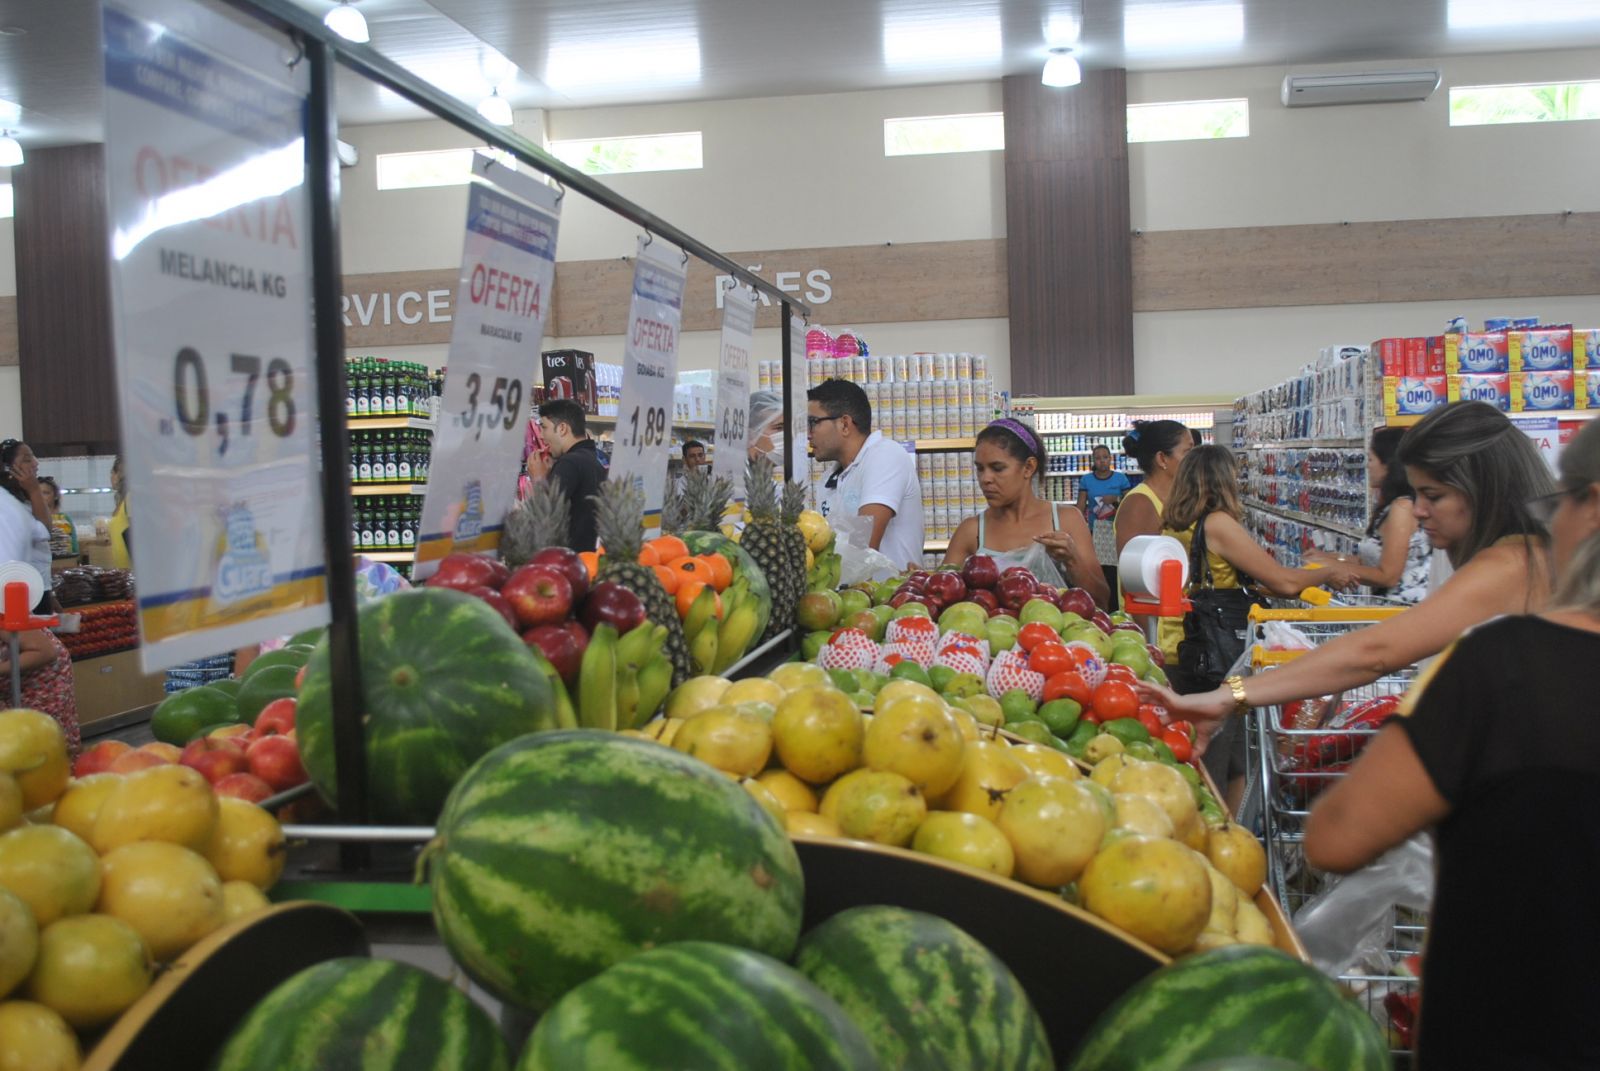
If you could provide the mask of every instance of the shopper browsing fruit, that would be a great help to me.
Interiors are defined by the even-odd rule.
[[[1014,419],[992,421],[975,439],[974,466],[988,509],[961,522],[952,536],[945,558],[946,565],[963,565],[971,555],[988,555],[1003,568],[1019,566],[1027,568],[1039,582],[1057,587],[1076,586],[1088,590],[1098,606],[1106,607],[1110,589],[1093,551],[1088,525],[1079,510],[1040,498],[1036,490],[1042,474],[1048,469],[1048,457],[1035,430]]]
[[[1405,429],[1384,427],[1373,432],[1368,453],[1369,487],[1377,495],[1366,536],[1360,543],[1357,558],[1314,551],[1306,554],[1307,561],[1328,565],[1350,565],[1356,581],[1397,602],[1415,605],[1427,595],[1433,552],[1429,539],[1416,522],[1413,492],[1406,478],[1405,468],[1396,459]]]
[[[556,399],[542,404],[539,409],[539,430],[550,451],[552,460],[545,477],[558,483],[567,496],[571,511],[567,547],[580,552],[596,549],[595,507],[592,499],[607,476],[606,468],[599,459],[595,443],[587,434],[585,413],[579,403],[570,399]]]
[[[40,711],[51,716],[62,726],[72,758],[78,754],[80,739],[71,656],[60,641],[48,629],[37,629],[17,633],[22,690],[20,707]],[[6,705],[11,705],[11,684],[10,641],[13,633],[0,629],[0,686],[4,691]]]
[[[1600,862],[1594,819],[1600,778],[1600,724],[1593,716],[1592,667],[1600,661],[1600,424],[1592,422],[1561,454],[1559,487],[1526,503],[1551,528],[1551,555],[1560,583],[1544,614],[1495,620],[1464,635],[1401,705],[1410,712],[1381,730],[1346,777],[1319,799],[1307,827],[1305,854],[1311,865],[1340,873],[1360,868],[1426,827],[1435,829],[1437,880],[1422,975],[1418,1065],[1425,1069],[1600,1067],[1600,1028],[1592,1011],[1600,994],[1591,963],[1600,928],[1588,900]],[[1559,919],[1560,937],[1529,955],[1528,930],[1508,919],[1506,847],[1514,860],[1546,860],[1554,871],[1513,885],[1515,919]],[[1478,1029],[1484,1023],[1535,1023],[1533,1030]],[[1476,558],[1456,578],[1476,568]]]
[[[814,455],[818,461],[835,463],[819,492],[819,510],[837,525],[837,518],[860,516],[871,519],[869,546],[883,553],[897,569],[920,567],[924,548],[923,503],[914,458],[905,448],[872,428],[871,407],[861,386],[835,377],[808,391],[808,434]]]
[[[48,585],[51,574],[50,514],[38,476],[38,461],[28,444],[15,439],[7,439],[0,443],[0,500],[0,562],[21,561],[31,565]],[[48,605],[50,597],[48,590],[40,602],[41,607]]]
[[[1120,555],[1128,542],[1140,535],[1160,535],[1162,530],[1161,514],[1178,466],[1185,454],[1196,444],[1190,430],[1180,422],[1169,420],[1136,421],[1123,440],[1124,455],[1134,459],[1142,475],[1142,481],[1128,490],[1119,503],[1113,521],[1116,553]],[[1182,636],[1182,620],[1175,618],[1161,619],[1158,626],[1158,646],[1173,651]],[[1119,591],[1119,606],[1123,600]]]
[[[1116,603],[1117,572],[1116,565],[1115,515],[1122,498],[1133,486],[1127,474],[1114,470],[1111,449],[1102,443],[1091,450],[1091,471],[1080,478],[1077,506],[1087,520],[1098,560],[1103,569],[1112,598],[1113,609]]]
[[[1481,402],[1458,402],[1432,412],[1406,434],[1398,457],[1416,494],[1415,516],[1434,547],[1446,550],[1456,572],[1420,604],[1381,623],[1336,639],[1272,672],[1247,678],[1232,677],[1211,691],[1179,697],[1167,689],[1140,684],[1140,689],[1166,703],[1173,715],[1196,723],[1198,750],[1236,713],[1255,707],[1329,695],[1361,685],[1435,655],[1468,629],[1500,615],[1535,613],[1547,606],[1551,585],[1547,530],[1527,503],[1553,490],[1552,473],[1528,437],[1495,407]]]

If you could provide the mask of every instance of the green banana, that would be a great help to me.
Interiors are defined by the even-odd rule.
[[[705,629],[708,624],[716,620],[716,612],[719,600],[716,591],[709,585],[705,585],[692,602],[688,612],[683,621],[682,625],[685,637],[691,644]]]
[[[661,708],[671,689],[672,666],[670,661],[664,657],[658,657],[639,668],[637,675],[638,695],[635,710],[634,727],[640,726],[649,721]]]
[[[718,653],[715,669],[719,673],[728,668],[744,655],[760,628],[759,609],[754,598],[750,597],[743,600],[726,613],[718,631]]]
[[[717,658],[718,642],[717,629],[703,628],[690,644],[690,654],[700,674],[710,674]]]
[[[619,667],[638,667],[650,658],[657,627],[651,622],[646,620],[619,637],[616,652]]]
[[[580,724],[586,728],[614,731],[617,727],[617,704],[618,666],[616,654],[618,634],[614,626],[602,623],[595,627],[583,657],[580,669],[578,695],[578,711]]]
[[[636,715],[640,692],[637,668],[622,665],[619,659],[616,687],[616,721],[615,728],[628,728],[636,725]]]
[[[552,664],[542,654],[538,648],[530,645],[529,650],[534,657],[537,665],[551,687],[554,704],[554,724],[541,724],[540,730],[551,728],[578,728],[577,717],[566,685]]]

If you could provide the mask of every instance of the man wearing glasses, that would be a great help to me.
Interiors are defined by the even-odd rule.
[[[888,557],[898,569],[920,567],[924,550],[923,504],[914,457],[900,445],[872,429],[872,411],[862,388],[843,379],[828,379],[808,392],[807,431],[815,458],[835,465],[819,493],[819,508],[826,517],[863,516],[871,519],[870,545]]]

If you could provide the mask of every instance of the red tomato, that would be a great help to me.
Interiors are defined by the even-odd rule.
[[[1122,681],[1112,679],[1108,679],[1095,688],[1092,694],[1092,707],[1101,718],[1107,720],[1137,716],[1139,705],[1139,698],[1132,686]]]
[[[1148,705],[1141,705],[1136,715],[1137,719],[1153,737],[1159,738],[1165,727],[1159,716],[1154,712],[1154,708]]]
[[[1106,680],[1120,680],[1131,685],[1138,679],[1137,675],[1128,667],[1119,663],[1109,663],[1106,667]]]
[[[1088,708],[1091,695],[1091,690],[1082,675],[1074,670],[1067,670],[1047,677],[1044,686],[1043,701],[1048,702],[1055,699],[1064,698],[1072,699],[1082,707]]]
[[[1106,719],[1101,715],[1094,711],[1092,707],[1085,707],[1081,713],[1081,720],[1089,722],[1096,725],[1100,725]]]
[[[1184,720],[1171,721],[1168,728],[1182,733],[1192,743],[1196,736],[1196,730],[1194,726],[1190,721]]]
[[[1055,675],[1075,668],[1076,664],[1067,648],[1058,641],[1042,643],[1032,649],[1028,665],[1031,670],[1044,674],[1047,679]]]
[[[1076,665],[1081,668],[1092,664],[1099,667],[1103,670],[1106,663],[1094,649],[1085,644],[1076,644],[1067,648]]]
[[[1039,644],[1052,643],[1060,645],[1060,635],[1046,623],[1042,621],[1036,621],[1022,626],[1017,635],[1017,642],[1026,651],[1032,652]]]
[[[1167,727],[1160,734],[1159,738],[1172,752],[1175,759],[1180,762],[1188,762],[1192,758],[1193,750],[1192,743],[1188,735],[1173,727]]]

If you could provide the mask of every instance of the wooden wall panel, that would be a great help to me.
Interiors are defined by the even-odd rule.
[[[109,281],[107,269],[105,164],[102,145],[86,145],[29,151],[27,165],[12,170],[15,198],[16,311],[24,436],[40,455],[116,452],[119,417],[113,368]]]
[[[16,366],[19,362],[19,350],[17,332],[17,309],[16,298],[11,296],[0,297],[0,367]]]
[[[1050,396],[1129,394],[1133,389],[1132,280],[1125,71],[1119,69],[1085,72],[1082,84],[1065,90],[1042,86],[1036,73],[1006,77],[1003,82],[1011,370],[1012,391]]]

